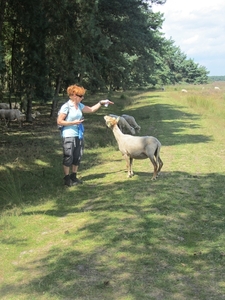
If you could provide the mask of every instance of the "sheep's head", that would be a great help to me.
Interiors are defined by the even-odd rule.
[[[135,127],[136,132],[139,133],[141,128],[142,127],[139,126]]]
[[[114,126],[118,123],[119,119],[119,116],[117,119],[113,117],[109,116],[104,116],[105,121],[108,128],[109,127],[110,128]]]

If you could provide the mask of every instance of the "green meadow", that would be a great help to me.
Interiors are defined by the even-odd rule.
[[[114,106],[100,109],[97,113],[85,115],[85,151],[78,175],[84,181],[83,185],[67,188],[63,184],[61,139],[56,124],[56,118],[49,118],[51,104],[39,105],[34,106],[42,114],[31,124],[25,122],[21,130],[15,122],[7,129],[2,122],[0,129],[0,254],[0,299],[5,300],[168,300],[225,300],[225,105],[225,82],[202,86],[198,85],[169,86],[164,90],[149,90],[114,92],[110,94],[87,95],[84,100],[84,104],[91,105],[106,97],[115,102]],[[156,181],[151,181],[153,167],[149,160],[135,160],[133,168],[135,175],[131,178],[127,178],[125,161],[119,151],[112,131],[106,127],[103,116],[111,113],[120,115],[125,113],[134,116],[141,128],[140,135],[151,135],[157,137],[162,144],[161,155],[164,165],[161,173]],[[215,85],[219,86],[221,90],[214,90]],[[188,93],[180,92],[184,87]],[[61,104],[68,99],[62,97]]]

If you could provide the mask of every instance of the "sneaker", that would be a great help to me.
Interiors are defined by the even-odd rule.
[[[76,179],[72,180],[71,178],[72,184],[72,185],[83,184],[83,181],[78,179],[77,177]]]
[[[73,173],[70,175],[71,182],[72,180],[72,185],[82,184],[83,182],[83,181],[78,179],[78,177],[77,179]]]
[[[71,180],[69,175],[66,175],[64,178],[64,184],[69,187],[71,186]]]

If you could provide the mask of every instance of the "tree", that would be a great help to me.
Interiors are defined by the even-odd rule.
[[[69,84],[76,83],[82,84],[92,92],[105,89],[109,90],[121,87],[125,89],[142,85],[179,82],[184,79],[189,82],[201,82],[205,80],[207,71],[202,67],[197,65],[192,61],[187,61],[186,56],[170,41],[166,40],[160,32],[163,22],[163,15],[152,11],[152,4],[162,4],[166,1],[154,0],[150,1],[144,0],[91,0],[87,1],[73,0],[32,0],[0,0],[0,4],[4,12],[1,16],[0,21],[2,48],[0,59],[1,81],[11,100],[11,96],[17,97],[20,101],[27,100],[27,120],[31,121],[32,100],[46,101],[53,98],[51,115],[53,116],[57,106],[58,94],[64,91]],[[1,55],[3,59],[1,64]]]
[[[185,61],[183,65],[183,79],[185,82],[190,83],[199,84],[206,83],[208,79],[207,76],[208,72],[205,67],[201,66],[200,66],[193,61],[195,60],[189,59]]]
[[[174,41],[170,40],[165,40],[162,45],[162,56],[158,58],[158,69],[157,73],[160,79],[162,84],[173,84],[181,82],[194,83],[206,83],[208,79],[207,74],[209,73],[204,66],[200,66],[191,59],[187,59],[187,56],[181,51],[180,47],[174,45]]]

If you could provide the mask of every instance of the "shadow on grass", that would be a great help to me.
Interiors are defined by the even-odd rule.
[[[35,274],[35,278],[26,279],[26,283],[21,282],[11,285],[3,285],[0,290],[0,294],[5,297],[13,292],[15,296],[22,293],[40,295],[48,295],[56,299],[120,299],[124,297],[135,299],[224,299],[223,281],[225,263],[223,250],[220,246],[224,235],[224,196],[223,185],[225,176],[214,174],[206,174],[199,176],[192,176],[187,173],[175,172],[171,174],[164,173],[157,181],[153,182],[139,174],[130,180],[109,184],[98,184],[94,189],[87,184],[74,190],[77,199],[74,203],[74,193],[67,192],[67,202],[62,203],[59,195],[55,197],[55,210],[35,211],[31,214],[42,214],[64,218],[74,215],[74,222],[80,218],[85,218],[85,214],[91,214],[91,218],[77,229],[70,228],[67,234],[59,232],[57,245],[53,246],[47,251],[43,252],[40,258],[29,261],[29,266],[15,267],[15,272],[24,272],[28,274]],[[102,173],[100,177],[106,175]]]
[[[200,127],[197,121],[202,117],[198,114],[194,114],[185,112],[185,107],[162,104],[156,104],[154,100],[153,102],[143,106],[134,110],[126,110],[126,113],[134,116],[141,127],[140,135],[152,135],[160,139],[163,145],[167,146],[179,144],[194,143],[206,143],[212,140],[213,137],[199,134],[188,134],[184,133],[187,127],[193,129],[199,129]]]
[[[61,165],[62,159],[60,154],[58,154],[61,149],[61,140],[55,124],[55,120],[43,119],[33,127],[29,126],[18,132],[14,129],[8,134],[4,134],[1,141],[2,159],[1,164],[9,169],[10,177],[5,171],[1,170],[0,175],[1,182],[0,187],[3,187],[3,193],[5,188],[11,203],[17,198],[16,205],[20,200],[17,192],[19,189],[20,195],[20,199],[24,194],[24,190],[28,190],[32,193],[25,202],[33,203],[33,195],[42,199],[42,192],[46,190],[46,185],[54,186],[53,179],[60,186],[62,181],[59,177],[61,173]],[[131,113],[139,120],[143,130],[140,134],[144,133],[158,137],[163,145],[172,145],[188,143],[206,143],[210,141],[211,137],[199,134],[184,134],[183,132],[187,126],[190,126],[193,130],[199,126],[197,122],[200,116],[196,115],[183,112],[183,107],[178,108],[170,105],[157,104],[152,100],[149,104],[139,108],[134,111],[127,111],[126,113]],[[100,147],[105,147],[113,145],[117,151],[117,145],[114,136],[110,129],[106,128],[105,122],[103,116],[111,111],[102,109],[98,114],[91,114],[87,116],[87,122],[85,126],[85,149],[94,149]],[[84,153],[84,168],[91,168],[102,163],[98,158],[98,149],[92,154],[88,154],[89,157],[86,163]],[[13,186],[10,182],[16,181],[18,179],[18,187]],[[2,205],[8,204],[3,201]],[[46,120],[46,128],[44,122]],[[171,122],[164,122],[169,120]]]

